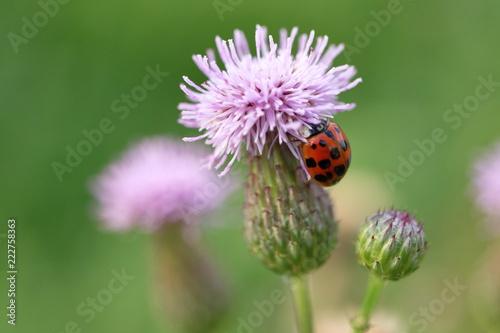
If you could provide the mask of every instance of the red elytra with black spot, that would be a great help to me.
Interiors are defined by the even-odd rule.
[[[319,124],[311,125],[310,132],[306,143],[302,143],[298,146],[302,149],[302,158],[309,174],[320,186],[331,186],[337,184],[344,176],[351,162],[351,148],[345,135],[338,125],[323,118]]]

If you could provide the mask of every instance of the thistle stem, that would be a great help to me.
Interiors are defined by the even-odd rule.
[[[351,323],[354,333],[363,333],[367,331],[370,326],[369,321],[373,310],[376,304],[385,285],[386,281],[377,277],[371,273],[368,285],[363,302],[356,318],[353,319]]]
[[[299,333],[313,333],[312,313],[311,308],[310,298],[307,280],[307,277],[303,276],[291,276],[290,279],[290,285],[293,296],[296,315],[299,331]]]

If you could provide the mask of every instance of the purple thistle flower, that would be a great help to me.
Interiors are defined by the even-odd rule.
[[[120,159],[107,167],[92,183],[91,190],[97,200],[96,214],[108,230],[123,230],[138,226],[147,231],[157,231],[164,223],[183,222],[190,222],[200,215],[216,207],[222,200],[234,187],[225,179],[219,179],[215,173],[201,167],[201,161],[206,155],[206,150],[202,147],[192,146],[181,141],[164,137],[153,137],[141,141],[131,146]]]
[[[208,167],[219,168],[226,163],[229,155],[233,155],[220,175],[226,174],[235,160],[240,158],[242,147],[246,142],[246,149],[254,156],[262,154],[265,145],[272,145],[277,139],[279,144],[286,143],[296,159],[300,157],[297,146],[289,142],[293,139],[304,141],[303,137],[299,132],[302,127],[318,123],[319,119],[330,117],[339,112],[353,109],[356,104],[347,104],[337,100],[338,94],[355,86],[361,79],[351,81],[356,73],[355,68],[347,65],[332,67],[333,60],[343,50],[343,46],[328,45],[328,36],[317,38],[314,46],[314,31],[298,36],[298,51],[293,55],[292,50],[299,29],[293,28],[289,36],[286,30],[281,30],[279,44],[269,35],[265,27],[257,26],[255,36],[256,56],[252,56],[245,35],[239,30],[234,31],[234,40],[224,41],[219,37],[215,38],[219,55],[224,65],[223,70],[216,64],[214,51],[209,50],[206,56],[196,55],[192,58],[202,72],[208,77],[208,81],[199,85],[184,77],[187,86],[181,83],[181,88],[193,103],[181,103],[178,108],[182,111],[180,123],[206,132],[201,135],[183,140],[190,141],[205,139],[206,144],[212,145],[215,149],[208,162]]]
[[[473,191],[475,198],[475,203],[479,210],[487,216],[486,220],[487,228],[489,233],[494,232],[497,236],[500,232],[500,141],[495,146],[495,147],[488,151],[475,161],[472,183],[473,181]]]

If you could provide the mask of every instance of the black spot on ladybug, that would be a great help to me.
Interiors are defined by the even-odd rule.
[[[343,140],[340,142],[340,145],[344,151],[346,151],[348,147],[347,141]]]
[[[324,170],[329,168],[331,164],[330,160],[329,159],[325,159],[320,161],[319,160],[318,164],[320,168]]]
[[[347,160],[347,166],[350,166],[351,162],[351,156],[349,156]]]
[[[319,182],[326,182],[328,180],[326,176],[321,174],[317,174],[319,175],[314,176],[314,179]]]
[[[333,178],[333,174],[331,172],[327,172],[326,175],[328,179],[332,179]]]
[[[315,143],[314,142],[311,146],[312,149],[316,149],[316,147],[317,147]]]
[[[324,133],[330,138],[334,139],[335,137],[333,133],[329,130],[326,130]]]
[[[337,126],[334,127],[336,132],[339,133],[341,132],[339,127]]]
[[[309,168],[317,167],[315,166],[317,165],[315,160],[313,159],[315,158],[309,158],[307,159],[306,160],[306,166]]]
[[[326,145],[326,141],[322,140],[319,140],[319,145],[323,147],[327,146]]]
[[[334,168],[335,173],[340,177],[342,177],[345,173],[346,169],[344,165],[339,165]]]
[[[335,160],[336,159],[340,158],[341,154],[340,156],[340,150],[339,152],[338,148],[335,147],[331,149],[330,153],[330,157]]]

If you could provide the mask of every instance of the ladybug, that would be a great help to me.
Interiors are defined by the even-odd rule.
[[[310,124],[311,128],[304,128],[301,134],[306,138],[307,142],[299,144],[302,151],[302,158],[309,174],[320,186],[331,186],[337,184],[344,176],[350,166],[351,158],[351,148],[345,135],[338,125],[322,118],[318,124]]]

